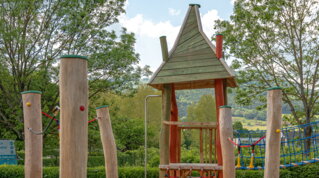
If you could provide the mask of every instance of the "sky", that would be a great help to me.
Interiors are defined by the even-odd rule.
[[[162,61],[161,51],[159,37],[162,36],[166,36],[169,50],[172,48],[186,14],[189,4],[198,4],[202,7],[199,8],[203,29],[206,35],[210,38],[215,32],[213,28],[215,20],[219,19],[228,20],[232,13],[234,0],[157,0],[127,0],[125,7],[126,13],[119,16],[119,25],[126,28],[128,32],[132,32],[135,34],[136,40],[135,48],[136,52],[140,54],[140,66],[149,65],[153,72],[158,68]]]

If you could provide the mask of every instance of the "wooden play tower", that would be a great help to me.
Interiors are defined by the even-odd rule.
[[[162,122],[160,136],[160,178],[170,176],[185,177],[190,175],[192,171],[196,171],[200,172],[201,176],[214,177],[223,177],[222,166],[222,152],[219,129],[219,107],[227,104],[227,87],[237,87],[234,73],[227,65],[222,57],[222,35],[216,35],[216,49],[204,33],[202,29],[199,10],[200,5],[194,4],[190,4],[189,8],[175,43],[169,53],[165,36],[160,37],[163,62],[147,84],[162,91]],[[203,88],[215,88],[215,93],[217,118],[216,122],[182,122],[178,121],[178,112],[175,94],[175,90],[192,89],[201,89]],[[181,153],[181,129],[196,129],[200,130],[200,163],[180,163]],[[204,130],[208,132],[211,138],[209,142],[209,157],[205,163],[202,153],[203,146],[202,141],[202,134]],[[218,160],[215,162],[211,161],[213,156]]]

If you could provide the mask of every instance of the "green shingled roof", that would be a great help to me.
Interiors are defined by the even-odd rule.
[[[217,59],[215,53],[215,48],[211,42],[203,32],[198,8],[200,7],[196,5],[190,5],[183,24],[173,47],[169,53],[168,61],[162,63],[158,70],[153,75],[148,84],[158,89],[161,89],[163,84],[167,84],[174,83],[176,89],[210,88],[214,88],[214,79],[227,79],[227,86],[232,87],[236,87],[237,85],[234,79],[235,76],[233,71],[229,68],[223,59]]]

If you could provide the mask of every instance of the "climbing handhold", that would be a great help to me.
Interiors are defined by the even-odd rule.
[[[28,102],[27,101],[26,106],[30,107],[32,105],[30,104],[32,103]]]
[[[80,110],[83,111],[85,110],[85,107],[84,106],[80,106]]]
[[[280,133],[282,131],[280,129],[276,129],[276,133]]]

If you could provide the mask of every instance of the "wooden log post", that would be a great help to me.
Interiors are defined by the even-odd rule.
[[[60,70],[60,108],[61,106],[60,119],[60,178],[71,178],[69,177],[83,178],[87,178],[87,163],[88,141],[88,125],[87,121],[88,115],[88,92],[87,69],[87,58],[83,56],[71,55],[66,55],[61,57]]]
[[[219,110],[220,118],[219,116],[220,126],[220,137],[222,150],[223,164],[222,163],[223,169],[223,174],[224,178],[234,178],[235,176],[235,162],[234,147],[228,139],[229,138],[233,138],[232,116],[231,111],[231,107],[226,105],[225,106],[221,106]]]
[[[265,169],[264,178],[279,178],[280,160],[280,151],[281,133],[280,128],[281,130],[281,125],[282,117],[281,119],[282,111],[282,91],[280,87],[274,87],[268,89],[267,98],[267,125],[266,142],[265,165]]]
[[[24,165],[25,169],[25,178],[32,178],[36,177],[38,178],[42,178],[42,169],[43,165],[42,160],[43,145],[42,126],[41,103],[41,92],[32,90],[30,91],[26,91],[21,93],[23,102],[24,125],[25,143],[25,161]]]
[[[162,97],[162,123],[160,133],[160,158],[160,164],[163,165],[168,165],[169,163],[169,132],[170,134],[169,125],[165,124],[164,121],[169,121],[170,119],[171,99],[172,89],[171,85],[164,84],[166,85],[163,86]],[[160,178],[163,178],[165,175],[165,170],[160,170]]]
[[[101,139],[103,147],[105,163],[106,177],[109,178],[118,178],[118,169],[117,152],[116,145],[112,129],[111,121],[109,113],[108,105],[104,105],[96,108],[97,116],[100,132]]]
[[[169,146],[169,141],[170,129],[169,125],[164,124],[164,121],[170,121],[171,111],[172,85],[170,84],[165,84],[163,85],[162,96],[162,122],[160,134],[160,139],[159,143],[160,149],[160,165],[165,165],[169,164],[170,151]],[[162,54],[163,61],[166,62],[168,61],[168,50],[167,45],[166,36],[161,36],[160,39]],[[165,175],[165,170],[160,170],[159,174],[160,178],[163,178]]]
[[[179,156],[178,155],[178,147],[180,146],[178,142],[178,129],[177,125],[170,125],[170,163],[178,163]],[[175,90],[174,85],[172,85],[172,89],[171,104],[171,108],[170,121],[178,121],[178,109],[176,99]]]

